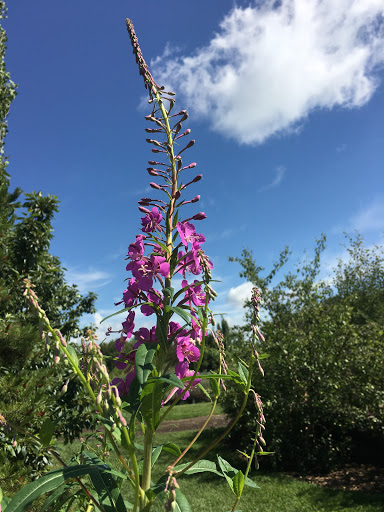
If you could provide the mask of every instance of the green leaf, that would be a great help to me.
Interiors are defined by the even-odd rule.
[[[189,503],[187,499],[182,492],[178,489],[176,489],[176,502],[174,510],[176,512],[192,512],[192,510]]]
[[[149,378],[147,382],[149,383],[150,382],[161,381],[171,385],[174,387],[181,388],[179,389],[184,389],[184,385],[182,381],[174,374],[167,374],[157,377],[153,377]]]
[[[137,374],[137,379],[142,386],[146,381],[150,374],[154,368],[152,364],[153,359],[156,353],[156,347],[149,343],[144,343],[139,346],[136,352],[135,359],[135,363]]]
[[[214,473],[220,476],[224,476],[217,469],[216,464],[213,462],[208,460],[202,459],[197,462],[189,469],[182,474],[193,474],[205,472],[209,472]],[[190,464],[186,463],[174,467],[174,471],[180,472]]]
[[[233,476],[235,476],[235,471],[233,467],[226,461],[223,459],[218,455],[217,456],[219,466],[222,472],[222,476],[224,476],[232,492],[234,492]]]
[[[152,467],[153,467],[162,451],[163,447],[164,446],[161,445],[154,447],[152,451],[152,457],[151,461]]]
[[[241,379],[244,384],[247,384],[249,374],[248,370],[243,363],[239,362],[238,365],[238,369],[239,375]]]
[[[6,510],[8,512],[22,512],[26,510],[36,498],[45,493],[52,491],[65,482],[68,478],[74,478],[88,474],[94,473],[99,471],[98,467],[86,465],[76,465],[55,470],[48,473],[42,477],[28,484],[19,491],[12,499],[9,503]]]
[[[84,450],[83,455],[88,464],[101,466],[109,471],[102,471],[91,473],[90,477],[99,498],[99,503],[106,512],[126,512],[126,508],[119,488],[116,481],[110,472],[111,468],[100,459],[96,454]]]
[[[162,290],[163,294],[169,296],[171,301],[172,301],[174,294],[175,291],[173,287],[167,287]]]
[[[178,210],[177,208],[176,213],[173,218],[173,228],[177,228],[176,227],[178,220],[179,212],[179,208]]]
[[[161,316],[157,316],[156,336],[160,342],[161,348],[162,346],[164,350],[168,348],[168,340],[167,333],[168,325],[165,327]]]
[[[54,422],[49,418],[47,418],[44,422],[40,429],[39,433],[39,437],[40,441],[44,447],[48,447],[49,446],[54,432],[55,426]]]
[[[58,487],[45,501],[41,509],[40,508],[40,512],[44,512],[51,504],[55,503],[58,498],[69,489],[74,486],[78,486],[77,481],[76,484],[70,483],[72,484],[64,484]]]
[[[187,310],[179,306],[166,306],[165,308],[166,312],[171,311],[175,313],[182,318],[185,322],[189,324],[190,322],[191,314],[187,312]]]
[[[226,479],[229,485],[233,492],[234,492],[234,487],[233,478],[237,474],[238,470],[234,468],[226,461],[218,455],[217,455],[219,466],[223,473],[223,475]],[[259,486],[253,482],[248,476],[245,480],[244,485],[246,485],[253,488],[259,488]]]
[[[67,345],[67,351],[68,351],[70,356],[75,363],[77,367],[79,362],[78,360],[78,356],[75,350],[71,345]]]
[[[160,409],[161,407],[163,383],[160,381],[147,383],[145,386],[141,395],[141,412],[144,419],[146,423],[153,431],[157,428],[160,416]]]
[[[129,387],[128,400],[130,404],[130,412],[134,415],[136,414],[138,409],[140,405],[140,395],[142,391],[142,387],[138,380],[137,376],[135,376],[131,383]]]
[[[220,394],[220,390],[219,381],[214,378],[211,378],[210,381],[210,385],[213,393],[215,397],[218,397]]]
[[[211,402],[212,402],[212,401],[211,397],[207,391],[202,385],[203,384],[199,383],[197,385],[201,390],[207,397]]]
[[[163,450],[177,457],[181,454],[181,450],[178,445],[175,444],[171,442],[163,444]]]
[[[242,493],[245,481],[245,479],[244,475],[241,470],[239,470],[232,479],[233,483],[233,490],[237,498],[240,498]]]
[[[229,377],[237,384],[239,384],[242,389],[245,389],[245,385],[243,380],[240,376],[240,375],[235,372],[231,370],[227,370]]]

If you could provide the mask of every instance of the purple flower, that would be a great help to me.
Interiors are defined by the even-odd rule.
[[[189,286],[189,287],[185,292],[185,294],[190,304],[191,304],[192,301],[195,306],[201,306],[205,305],[206,295],[202,290],[201,284],[193,284]],[[182,280],[182,288],[184,288],[189,285],[188,284],[186,280]],[[194,283],[198,283],[197,279],[196,281],[195,279]]]
[[[115,378],[113,379],[111,384],[117,387],[120,397],[129,395],[128,394],[130,385],[136,375],[136,370],[133,366],[131,370],[128,374],[127,374],[124,380],[120,378]]]
[[[158,279],[161,283],[161,278],[158,276],[168,277],[170,269],[170,265],[163,256],[156,256],[152,254],[149,260],[147,257],[144,261],[136,262],[132,262],[127,268],[131,266],[132,273],[137,280],[139,286],[142,290],[147,291],[153,286],[153,278]]]
[[[140,344],[144,342],[151,342],[158,343],[158,340],[156,336],[156,326],[154,326],[149,330],[146,328],[141,328],[137,331],[134,333],[136,338]],[[134,348],[137,348],[135,343]]]
[[[141,293],[141,289],[139,288],[138,284],[134,278],[130,278],[128,282],[129,283],[128,287],[123,293],[123,300],[126,307],[130,307],[136,303],[139,299]]]
[[[183,361],[185,362],[179,362],[175,367],[175,372],[176,376],[182,379],[182,378],[191,376],[195,373],[191,370],[189,370],[189,366],[187,361]],[[190,391],[187,391],[182,398],[182,400],[186,400],[190,395]],[[201,382],[201,379],[194,379],[192,386],[196,386],[197,384]],[[175,388],[176,391],[179,396],[183,391],[184,390],[178,389],[180,388]],[[185,388],[188,384],[188,382],[185,382]]]
[[[162,219],[162,215],[159,211],[157,207],[153,207],[152,209],[145,217],[141,218],[141,222],[143,226],[142,231],[145,232],[152,232],[156,230],[161,231],[162,231],[162,229],[160,225],[160,223]]]
[[[205,238],[203,235],[196,233],[194,225],[188,222],[183,222],[185,223],[178,222],[176,226],[180,236],[182,242],[187,250],[189,241],[192,245],[195,242],[201,243],[205,242]]]
[[[163,306],[162,298],[156,293],[152,291],[148,291],[147,295],[148,301],[153,303],[161,307]],[[154,308],[147,304],[145,304],[141,306],[141,311],[145,316],[149,316],[153,314],[154,312]]]
[[[127,340],[127,338],[123,333],[119,338],[115,340],[115,347],[117,351],[117,352],[121,352]]]
[[[133,332],[135,324],[134,325],[135,313],[134,311],[130,311],[128,315],[126,320],[122,323],[123,330],[124,332],[127,336],[127,338],[130,338]]]
[[[181,273],[184,278],[187,270],[195,275],[201,274],[202,268],[200,264],[200,260],[198,250],[200,249],[200,245],[196,242],[194,243],[191,251],[185,254],[184,251],[179,251],[178,256],[179,260],[181,260],[177,272]]]
[[[128,250],[128,256],[131,260],[132,261],[141,260],[144,253],[143,235],[138,235],[136,236],[136,240],[135,242],[130,244]]]
[[[194,344],[189,336],[182,336],[177,339],[177,343],[176,352],[179,362],[186,360],[190,362],[195,362],[199,360],[200,356],[200,352],[198,348]]]

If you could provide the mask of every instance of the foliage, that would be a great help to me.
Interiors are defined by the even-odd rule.
[[[347,259],[339,262],[333,273],[333,282],[319,280],[321,256],[326,243],[324,237],[316,243],[314,259],[300,263],[295,273],[289,272],[281,282],[268,288],[267,283],[261,276],[262,269],[258,267],[249,251],[243,251],[242,257],[236,259],[243,267],[242,276],[263,288],[264,320],[262,324],[265,337],[259,344],[260,350],[269,354],[265,364],[267,379],[258,383],[258,389],[264,401],[268,425],[266,438],[275,455],[268,460],[280,468],[319,471],[324,471],[343,463],[356,453],[353,441],[358,433],[365,434],[366,439],[373,436],[382,437],[384,425],[383,420],[384,377],[383,366],[383,281],[384,262],[382,248],[366,248],[360,236],[348,237]],[[256,423],[249,406],[232,434],[235,439],[245,439]],[[241,397],[235,390],[225,397],[225,409],[234,416]],[[233,351],[240,356],[245,341],[244,332],[239,328],[237,339],[233,341]]]

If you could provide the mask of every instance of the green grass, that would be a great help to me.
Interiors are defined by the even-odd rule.
[[[167,415],[166,420],[173,420],[186,419],[198,417],[202,416],[206,416],[210,413],[211,407],[211,403],[207,402],[201,402],[203,403],[189,404],[185,404],[177,405],[171,409],[170,413]],[[222,414],[224,413],[223,409],[221,405],[217,405],[214,414]],[[165,412],[169,407],[164,407]]]
[[[330,490],[325,488],[297,480],[280,473],[269,473],[254,470],[249,476],[261,487],[257,489],[246,488],[237,511],[248,512],[379,512],[384,510],[384,495],[371,495],[363,492]],[[179,482],[182,491],[189,500],[193,512],[226,512],[232,509],[235,498],[224,479],[209,473],[180,477]],[[209,411],[209,404],[177,405],[169,415],[172,420],[206,415]],[[210,443],[215,440],[220,433],[221,429],[208,429],[203,433],[182,462],[190,462]],[[182,450],[195,433],[191,431],[168,434],[159,434],[155,436],[155,446],[171,441],[179,445]],[[217,452],[235,467],[244,471],[246,463],[224,445],[208,454],[207,458],[215,461]],[[165,469],[175,460],[169,453],[162,452],[154,469],[153,478],[154,483],[163,475]],[[76,453],[80,446],[79,442],[69,446],[57,441],[56,447],[63,459],[68,462],[72,455]],[[123,484],[123,493],[125,498],[132,502],[130,486]],[[155,503],[150,511],[159,512],[164,510],[159,502]],[[108,463],[120,469],[116,458],[113,453]],[[38,512],[39,508],[32,507],[29,512]],[[137,439],[140,444],[142,437]]]

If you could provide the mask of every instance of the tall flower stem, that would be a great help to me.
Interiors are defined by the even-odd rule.
[[[145,493],[151,486],[151,479],[152,459],[153,433],[151,427],[147,426],[144,438],[144,447],[143,470],[141,486],[143,491],[142,502],[142,509],[148,504],[148,499]]]

